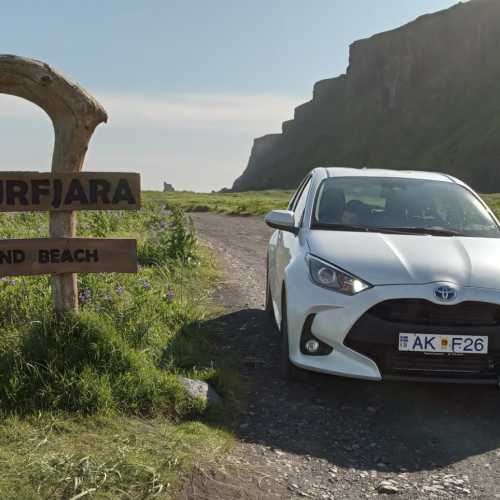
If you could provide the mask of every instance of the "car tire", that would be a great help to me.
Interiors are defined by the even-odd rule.
[[[292,364],[289,357],[289,341],[286,296],[283,291],[282,303],[281,336],[280,374],[282,379],[293,381],[303,381],[306,376],[306,372]]]

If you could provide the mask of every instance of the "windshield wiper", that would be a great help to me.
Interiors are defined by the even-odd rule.
[[[414,227],[373,227],[349,224],[321,223],[315,223],[311,229],[329,230],[367,232],[381,233],[396,234],[418,234],[438,236],[462,236],[462,234],[458,232],[446,229]]]
[[[394,228],[382,228],[396,233],[405,233],[418,234],[438,236],[462,236],[462,234],[456,231],[446,229],[436,228],[412,227],[396,227]]]
[[[312,229],[329,230],[346,231],[369,232],[373,231],[375,228],[366,227],[366,226],[346,224],[328,223],[316,223],[312,225]]]

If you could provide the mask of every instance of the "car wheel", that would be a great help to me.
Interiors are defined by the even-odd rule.
[[[301,381],[305,380],[306,372],[298,368],[290,362],[289,353],[289,343],[288,324],[287,313],[286,296],[283,292],[282,305],[281,334],[281,340],[280,373],[281,377],[286,380]]]

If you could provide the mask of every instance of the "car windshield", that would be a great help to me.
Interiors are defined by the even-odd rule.
[[[457,183],[431,180],[396,178],[354,177],[333,177],[325,180],[319,188],[314,208],[312,228],[321,229],[384,232],[407,234],[430,234],[438,236],[500,237],[500,231],[498,226],[482,203],[467,189]]]

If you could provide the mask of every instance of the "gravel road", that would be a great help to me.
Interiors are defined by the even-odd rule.
[[[354,499],[375,497],[410,498],[500,498],[500,391],[491,387],[387,382],[380,384],[311,374],[305,382],[287,383],[278,378],[279,342],[264,314],[265,266],[265,248],[271,232],[259,218],[230,217],[212,214],[194,214],[193,218],[200,239],[216,251],[226,271],[226,282],[218,292],[219,299],[230,311],[216,320],[216,326],[221,333],[221,347],[233,353],[250,388],[247,407],[237,428],[238,443],[230,455],[209,466],[197,468],[181,497],[187,499],[275,499],[279,498]]]

